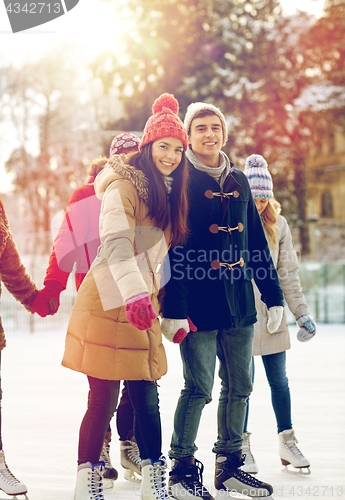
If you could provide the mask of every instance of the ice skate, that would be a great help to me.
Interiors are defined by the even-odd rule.
[[[251,474],[255,474],[258,473],[258,467],[256,463],[250,447],[250,437],[251,433],[247,432],[246,431],[243,435],[242,448],[242,455],[244,459],[244,464],[241,468],[243,471]]]
[[[281,461],[284,466],[286,471],[289,464],[298,469],[303,473],[310,474],[310,463],[308,459],[303,455],[296,445],[297,441],[293,429],[289,429],[283,431],[278,434],[279,442],[279,452]]]
[[[203,484],[203,471],[204,467],[203,464],[192,456],[184,458],[172,460],[172,468],[169,474],[169,489],[174,498],[181,500],[214,500],[214,497],[210,495],[207,489]]]
[[[77,475],[77,481],[73,500],[105,500],[103,495],[102,488],[102,478],[104,470],[104,466],[103,463],[93,464],[90,462],[89,462],[79,465]]]
[[[140,456],[139,449],[134,437],[131,433],[126,441],[120,441],[120,457],[121,465],[124,469],[124,478],[129,481],[137,482],[141,482],[141,461]]]
[[[218,454],[216,458],[215,481],[215,486],[217,490],[221,490],[229,492],[235,492],[255,498],[268,497],[272,495],[273,491],[273,487],[269,484],[258,480],[251,475],[241,470],[241,466],[243,466],[244,460],[241,456],[241,452],[236,452],[229,455],[224,455]]]
[[[100,457],[100,462],[104,462],[105,466],[103,477],[103,487],[106,491],[112,489],[114,482],[118,477],[118,473],[111,463],[110,454],[110,433],[107,432],[103,445]]]
[[[175,500],[168,492],[166,488],[165,478],[166,468],[166,459],[162,455],[159,460],[154,462],[150,459],[143,460],[141,464],[142,475],[141,494],[141,500]]]
[[[4,450],[0,450],[0,496],[3,491],[7,495],[8,495],[7,499],[16,500],[28,500],[27,493],[27,487],[22,483],[12,474],[7,465],[4,454]]]

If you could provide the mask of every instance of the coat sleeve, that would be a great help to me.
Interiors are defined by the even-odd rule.
[[[124,301],[136,295],[149,292],[141,272],[135,259],[134,238],[136,222],[136,217],[140,212],[140,201],[135,187],[130,181],[122,179],[113,181],[105,192],[102,202],[101,216],[102,222],[100,226],[100,235],[104,253],[111,273],[119,289]]]
[[[293,313],[296,319],[303,315],[308,315],[309,313],[305,298],[302,289],[299,277],[299,267],[297,255],[293,244],[291,232],[286,219],[280,215],[279,218],[279,228],[280,232],[279,239],[279,251],[278,255],[277,268],[280,280],[281,286],[283,290],[285,299],[291,312]]]
[[[22,263],[18,250],[13,238],[13,235],[9,232],[5,247],[0,259],[0,273],[1,279],[6,288],[13,296],[13,297],[24,305],[28,311],[33,312],[31,306],[37,292],[36,286]]]
[[[52,280],[58,282],[66,289],[68,279],[80,252],[85,252],[84,246],[87,241],[87,236],[89,229],[90,221],[87,198],[95,194],[92,186],[86,185],[75,190],[72,194],[67,206],[63,221],[54,242],[53,249],[49,259],[49,263],[44,281],[44,284]]]

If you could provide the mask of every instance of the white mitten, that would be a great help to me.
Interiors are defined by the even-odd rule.
[[[309,315],[305,315],[300,317],[296,320],[297,324],[300,328],[297,334],[297,339],[302,342],[305,342],[313,338],[316,333],[316,324],[313,318]]]
[[[163,318],[161,322],[161,330],[164,336],[171,342],[180,343],[190,330],[189,324],[187,319],[173,319]],[[185,331],[185,334],[180,341],[181,331],[175,340],[176,335],[181,329]]]
[[[284,308],[281,306],[273,306],[268,309],[268,317],[267,328],[269,333],[275,333],[279,326],[281,322],[283,314]]]

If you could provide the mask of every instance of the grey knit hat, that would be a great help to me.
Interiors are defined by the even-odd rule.
[[[198,114],[203,111],[211,111],[220,118],[222,126],[223,134],[223,142],[222,147],[226,144],[228,137],[227,125],[223,113],[215,106],[211,104],[202,102],[196,102],[192,103],[188,106],[184,121],[184,124],[188,134],[190,133],[190,126],[192,121],[196,116]]]
[[[273,184],[271,176],[268,170],[268,165],[265,159],[261,155],[253,154],[246,159],[245,163],[245,167],[244,174],[247,176],[252,193],[254,198],[264,198],[271,199],[274,197],[273,192]]]

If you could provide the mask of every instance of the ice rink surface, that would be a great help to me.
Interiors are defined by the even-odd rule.
[[[3,420],[3,444],[7,462],[14,475],[27,485],[29,500],[72,500],[76,476],[77,447],[79,426],[86,408],[88,386],[86,377],[61,366],[65,335],[64,331],[44,333],[13,332],[6,330],[7,346],[2,354]],[[345,325],[329,325],[321,324],[314,339],[306,343],[299,343],[296,338],[297,327],[290,327],[292,347],[287,356],[287,367],[292,399],[292,417],[299,448],[311,460],[311,475],[303,475],[295,470],[285,472],[278,455],[278,443],[275,420],[270,400],[270,393],[260,358],[256,358],[256,374],[254,390],[251,399],[249,430],[252,434],[251,447],[259,468],[258,478],[274,485],[273,499],[321,499],[328,500],[345,499]],[[171,435],[173,414],[182,383],[181,365],[178,346],[165,342],[169,365],[168,374],[159,382],[163,435],[163,452],[167,454]],[[195,456],[205,465],[204,483],[217,499],[230,497],[213,488],[214,456],[211,450],[216,437],[216,413],[220,379],[216,376],[212,402],[204,408],[197,443],[199,449]],[[104,493],[106,499],[134,500],[140,498],[140,490],[136,484],[124,480],[120,462],[119,445],[114,418],[112,422],[113,436],[111,444],[112,463],[119,472],[119,479],[115,481],[113,490]],[[0,492],[0,499],[7,497]]]

